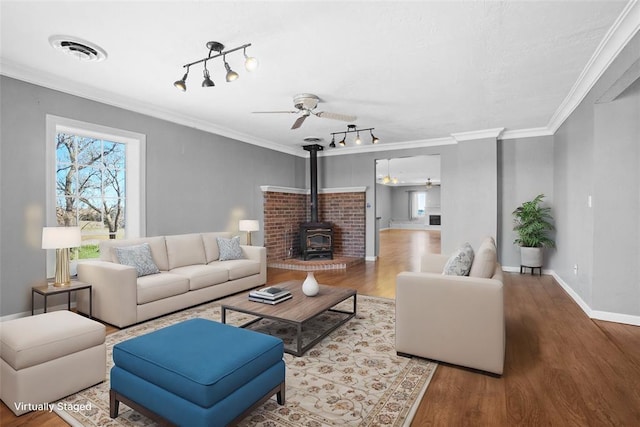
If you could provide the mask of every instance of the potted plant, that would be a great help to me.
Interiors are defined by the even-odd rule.
[[[523,203],[513,211],[514,221],[514,230],[518,236],[513,242],[521,247],[521,266],[532,267],[542,267],[543,261],[543,248],[551,248],[555,247],[555,241],[547,235],[554,229],[552,222],[551,208],[547,206],[540,206],[545,194],[540,194],[532,200]]]

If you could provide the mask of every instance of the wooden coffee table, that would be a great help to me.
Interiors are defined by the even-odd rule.
[[[285,348],[285,352],[289,353],[295,356],[301,356],[330,333],[345,323],[356,315],[357,301],[357,290],[323,285],[319,285],[319,293],[313,297],[308,297],[302,293],[302,281],[294,280],[272,285],[280,288],[287,289],[292,293],[292,299],[273,305],[250,301],[246,292],[220,300],[221,306],[221,323],[226,323],[226,310],[234,311],[256,316],[257,318],[238,327],[246,327],[263,319],[269,319],[294,325],[296,329],[296,349]],[[303,346],[302,339],[302,331],[305,323],[326,312],[342,313],[347,315],[324,331],[310,342]],[[345,311],[334,308],[337,304],[353,297],[353,311]]]

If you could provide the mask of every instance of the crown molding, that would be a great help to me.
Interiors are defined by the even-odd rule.
[[[268,185],[264,185],[260,187],[263,192],[273,192],[295,194],[310,194],[310,189],[297,188],[277,186]],[[346,193],[357,193],[366,192],[367,188],[366,186],[359,186],[357,187],[343,187],[327,188],[319,189],[317,193],[323,194]]]
[[[640,29],[640,2],[636,0],[630,0],[605,36],[592,56],[569,93],[552,117],[547,126],[553,135],[570,115],[579,105],[609,66],[631,39]]]
[[[504,130],[502,126],[501,128],[497,128],[465,132],[456,133],[452,133],[451,136],[458,142],[483,139],[492,138],[497,139]]]
[[[553,136],[554,133],[547,127],[538,127],[540,128],[521,129],[517,130],[505,131],[500,135],[499,139],[502,140],[512,139],[525,138],[544,136]]]

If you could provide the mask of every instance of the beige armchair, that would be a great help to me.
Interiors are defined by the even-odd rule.
[[[397,276],[396,289],[396,351],[401,355],[413,355],[501,375],[503,371],[505,350],[505,329],[503,295],[503,276],[501,267],[496,260],[496,252],[494,240],[488,237],[477,250],[471,269],[470,276],[454,276],[441,274],[449,256],[429,254],[422,256],[421,272],[402,272]]]

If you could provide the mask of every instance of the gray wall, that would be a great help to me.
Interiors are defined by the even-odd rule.
[[[516,237],[513,227],[513,219],[512,212],[523,202],[532,199],[539,194],[545,194],[544,205],[551,207],[554,214],[554,203],[553,180],[554,174],[553,141],[553,136],[503,140],[498,142],[498,210],[498,222],[499,226],[497,240],[502,266],[513,267],[520,267],[520,257],[519,248],[513,242]],[[545,265],[554,252],[553,250],[545,250]]]
[[[441,162],[442,184],[441,202],[442,216],[442,249],[444,253],[448,253],[465,242],[469,242],[476,249],[486,236],[497,236],[498,222],[497,224],[498,183],[497,142],[495,138],[484,139],[461,142],[454,146],[456,155],[443,157]],[[446,236],[443,230],[447,230]]]
[[[392,187],[380,184],[376,184],[376,191],[375,195],[376,205],[378,224],[379,228],[384,229],[389,228],[390,220],[394,217],[392,216],[393,206],[393,200],[392,196],[394,188]]]
[[[638,173],[640,166],[640,127],[640,90],[637,82],[629,88],[617,100],[604,104],[596,104],[597,99],[640,57],[640,33],[636,35],[614,61],[587,96],[554,135],[554,205],[556,209],[557,242],[558,248],[549,265],[558,275],[592,310],[640,316],[640,257],[638,220],[640,216],[640,181]],[[592,197],[592,207],[588,206],[588,196]],[[577,264],[577,275],[572,269]]]
[[[429,190],[426,189],[425,185],[415,185],[413,186],[408,186],[390,187],[392,190],[392,200],[391,198],[392,207],[391,218],[397,220],[410,220],[410,197],[413,191],[427,191],[426,207],[427,207],[427,217],[430,213],[430,208],[434,208],[439,213],[441,208],[441,186],[435,186]],[[424,222],[428,225],[428,217]]]
[[[251,145],[118,108],[44,88],[2,76],[0,82],[1,155],[0,182],[2,186],[0,201],[2,206],[0,250],[0,317],[31,310],[30,286],[45,277],[45,251],[40,248],[40,237],[45,215],[45,116],[49,114],[145,134],[147,138],[146,153],[146,235],[157,235],[222,230],[237,231],[238,218],[254,218],[262,220],[262,195],[259,186],[264,184],[298,187],[304,186],[305,162],[302,158]],[[257,232],[254,238],[256,244],[262,244],[263,232]]]

